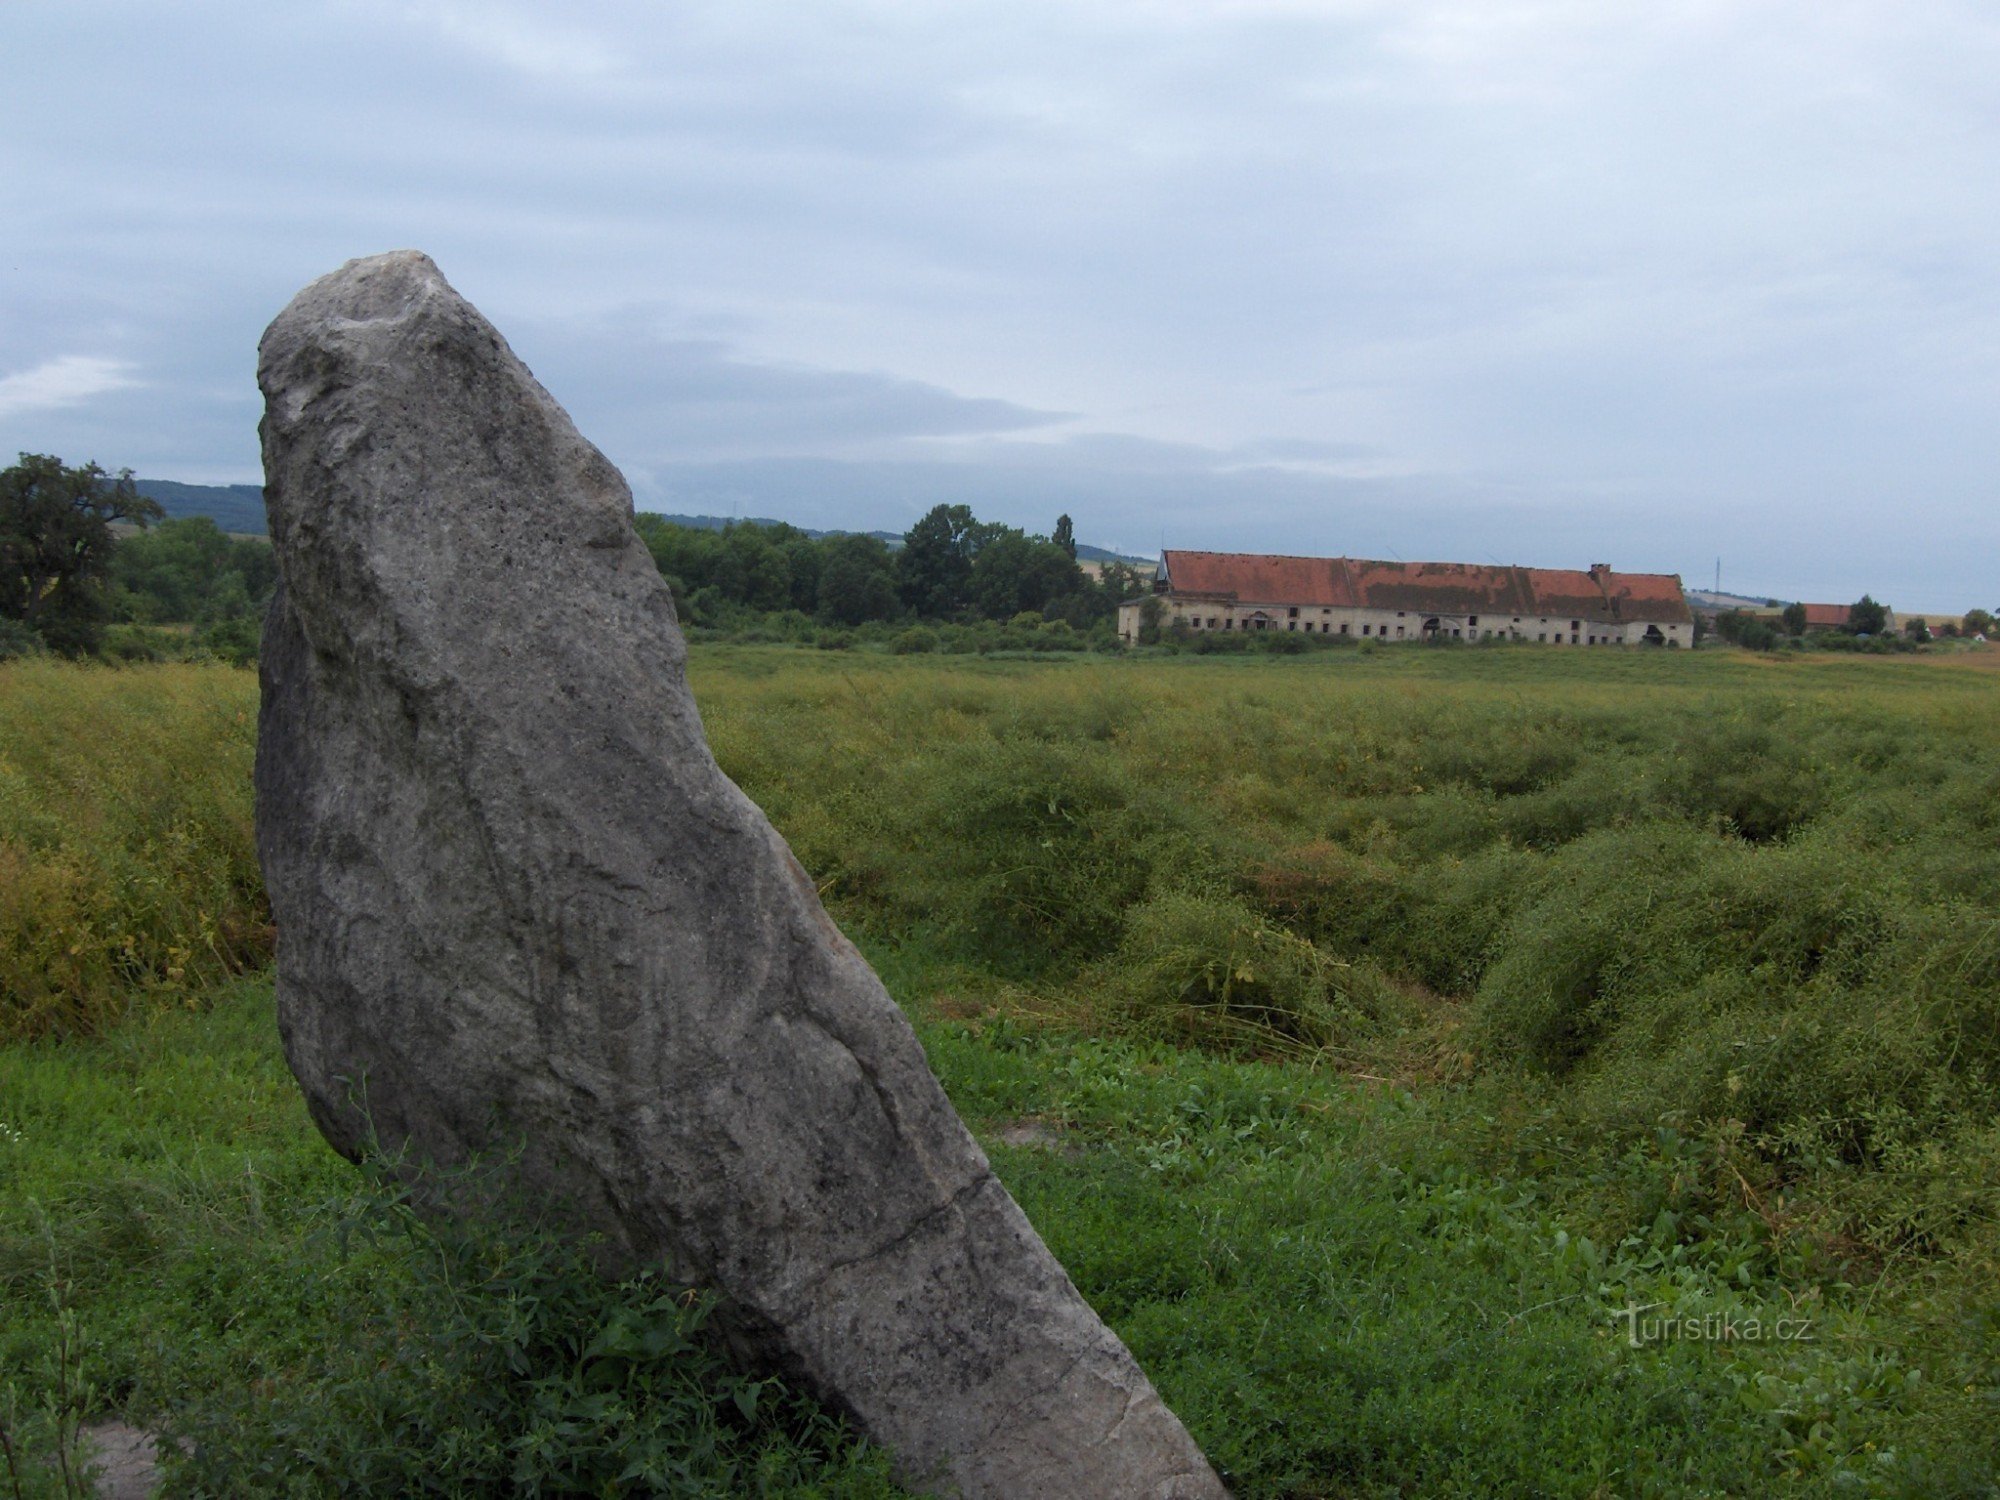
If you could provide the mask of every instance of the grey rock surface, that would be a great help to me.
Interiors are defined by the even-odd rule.
[[[304,290],[267,330],[260,351],[267,508],[282,581],[266,629],[256,779],[259,848],[279,935],[278,988],[283,1042],[320,1129],[350,1157],[370,1143],[444,1165],[511,1148],[511,1182],[604,1236],[610,1258],[718,1289],[746,1345],[855,1416],[914,1487],[972,1497],[1207,1497],[1225,1492],[1192,1440],[1043,1245],[951,1108],[908,1025],[867,964],[832,923],[781,837],[714,762],[683,675],[684,649],[669,594],[635,531],[625,482],[426,256],[402,252],[352,262]]]

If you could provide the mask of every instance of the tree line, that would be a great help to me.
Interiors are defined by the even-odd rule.
[[[1144,590],[1146,583],[1136,568],[1110,562],[1095,579],[1078,565],[1070,517],[1059,517],[1052,535],[1034,535],[1000,523],[979,521],[967,505],[938,504],[913,525],[897,548],[870,534],[840,534],[815,538],[790,525],[744,522],[716,530],[679,526],[653,515],[638,516],[638,530],[673,592],[684,623],[723,631],[786,612],[831,627],[856,627],[875,622],[918,624],[1039,621],[1064,623],[1078,632],[1113,624],[1118,603]]]
[[[1889,610],[1866,594],[1848,608],[1846,621],[1835,627],[1809,627],[1806,605],[1795,602],[1787,605],[1774,616],[1741,609],[1718,614],[1713,629],[1721,638],[1753,650],[1769,650],[1782,644],[1815,644],[1826,649],[1854,649],[1865,646],[1875,649],[1903,649],[1939,638],[1983,637],[1993,632],[1994,614],[1982,609],[1969,610],[1962,618],[1931,621],[1919,616],[1903,620],[1900,642],[1888,628]]]
[[[0,657],[44,651],[65,655],[155,656],[194,652],[240,661],[252,660],[276,574],[268,542],[230,537],[205,516],[168,521],[158,503],[136,492],[129,469],[112,475],[93,463],[71,468],[54,456],[22,454],[16,464],[0,471]]]
[[[1072,520],[1062,515],[1048,537],[976,518],[968,506],[939,504],[912,526],[898,547],[861,533],[812,536],[787,524],[738,523],[716,530],[679,526],[653,514],[637,516],[638,531],[672,591],[683,622],[701,630],[742,631],[780,617],[792,625],[840,630],[879,624],[909,627],[957,624],[1049,625],[1110,639],[1118,602],[1145,591],[1146,579],[1130,565],[1110,563],[1094,579],[1078,565]],[[44,650],[66,655],[159,656],[187,648],[243,662],[255,658],[261,622],[277,578],[268,541],[229,536],[206,516],[168,520],[158,504],[136,492],[129,469],[112,475],[94,463],[72,468],[53,456],[24,454],[0,475],[0,657]]]

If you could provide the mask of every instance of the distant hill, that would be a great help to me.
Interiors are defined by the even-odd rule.
[[[1720,593],[1709,590],[1686,589],[1686,597],[1691,607],[1708,611],[1747,610],[1758,610],[1782,607],[1784,600],[1739,595],[1725,592]]]
[[[1132,556],[1078,542],[1076,549],[1076,557],[1079,562],[1092,563],[1120,562],[1142,570],[1155,569],[1159,563],[1157,558]]]
[[[723,517],[708,515],[691,515],[651,512],[671,524],[696,529],[721,530],[736,524],[753,524],[763,526],[786,524],[768,517]],[[832,536],[855,534],[841,529],[825,530],[795,526],[794,529],[809,537],[816,539]],[[903,534],[879,530],[863,533],[895,547],[903,543]]]
[[[179,519],[196,516],[209,516],[225,532],[263,536],[267,529],[262,486],[246,484],[214,486],[135,478],[134,485],[139,493],[160,503],[170,518]]]

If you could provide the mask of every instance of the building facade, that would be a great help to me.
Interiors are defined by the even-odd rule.
[[[1678,575],[1616,573],[1602,563],[1583,571],[1434,563],[1412,563],[1169,550],[1163,553],[1153,587],[1161,628],[1199,632],[1284,631],[1385,641],[1502,639],[1556,645],[1693,645],[1693,620]],[[1123,602],[1118,615],[1120,637],[1129,645],[1137,640],[1147,599]]]

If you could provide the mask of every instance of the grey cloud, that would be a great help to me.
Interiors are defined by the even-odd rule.
[[[915,439],[1015,432],[1063,421],[1068,414],[1038,410],[1001,399],[960,395],[935,385],[879,373],[773,364],[745,358],[719,340],[660,337],[603,328],[529,326],[513,342],[601,444],[648,468],[663,462],[796,452],[844,453]]]
[[[1393,5],[987,2],[941,7],[590,0],[558,11],[513,0],[70,2],[0,7],[0,46],[23,58],[0,162],[14,193],[0,231],[0,376],[76,356],[125,362],[146,385],[0,416],[0,446],[58,450],[191,480],[247,478],[256,461],[249,355],[260,327],[301,283],[352,255],[411,244],[430,250],[641,485],[701,475],[782,505],[772,474],[794,476],[793,506],[944,494],[951,482],[1030,521],[1066,498],[1092,511],[1084,532],[1169,530],[1222,543],[1560,560],[1576,551],[1630,566],[1713,568],[1782,591],[1991,594],[1990,476],[1999,465],[2000,203],[1986,188],[2000,127],[1988,105],[2000,36],[1979,6],[1505,7],[1432,0]],[[826,467],[759,469],[787,455]]]

